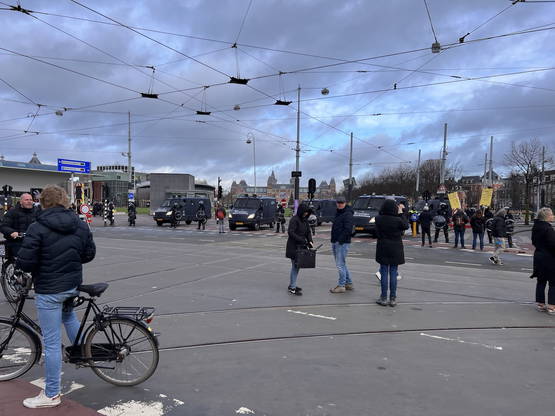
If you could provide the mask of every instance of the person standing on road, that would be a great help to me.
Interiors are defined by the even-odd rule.
[[[397,206],[396,202],[390,199],[386,199],[383,204],[379,214],[376,218],[377,244],[375,260],[380,264],[381,286],[381,296],[376,302],[382,306],[388,305],[387,298],[389,285],[389,305],[392,307],[396,306],[398,266],[405,263],[402,236],[405,230],[410,227],[406,218],[403,214],[401,206]]]
[[[551,315],[555,315],[555,232],[550,223],[554,221],[554,216],[551,208],[542,208],[539,211],[532,230],[532,243],[535,247],[534,257],[533,276],[537,278],[536,289],[536,299],[538,310],[545,311]],[[545,301],[545,289],[548,282],[549,284],[547,303]]]
[[[507,241],[509,248],[513,248],[513,242],[512,235],[514,232],[514,223],[515,225],[514,217],[511,212],[509,208],[506,208],[505,225],[506,225],[507,237]]]
[[[493,238],[492,232],[488,226],[488,220],[493,220],[494,216],[492,212],[489,207],[486,207],[484,212],[484,216],[486,224],[486,230],[488,238],[488,243],[492,245],[493,241],[492,236]]]
[[[5,214],[0,225],[0,231],[4,236],[6,240],[6,256],[8,264],[13,262],[22,244],[22,236],[28,228],[36,219],[41,209],[34,206],[33,197],[28,193],[22,194],[19,202]]]
[[[495,247],[494,254],[488,259],[494,264],[499,265],[503,265],[503,264],[500,258],[500,254],[505,248],[505,244],[506,230],[505,221],[506,209],[499,209],[496,213],[492,223],[492,233],[494,240]]]
[[[278,204],[276,210],[275,216],[276,226],[276,233],[279,233],[280,229],[280,225],[281,227],[281,232],[284,233],[285,231],[285,221],[286,223],[285,216],[285,211],[284,207],[280,204]]]
[[[343,293],[347,290],[353,290],[354,288],[349,271],[346,264],[346,260],[350,245],[353,226],[353,218],[354,212],[352,208],[346,204],[346,200],[344,196],[339,196],[336,201],[337,209],[331,231],[331,237],[332,249],[339,275],[338,283],[336,287],[330,289],[330,293]]]
[[[484,245],[485,220],[481,210],[477,210],[470,220],[470,224],[472,229],[473,234],[472,249],[476,250],[477,238],[479,238],[480,250],[483,251]]]
[[[457,248],[460,239],[461,247],[463,249],[465,249],[464,240],[465,229],[466,225],[469,221],[468,217],[462,209],[455,209],[452,219],[455,237],[454,248]]]
[[[131,226],[135,227],[136,219],[136,207],[134,203],[135,202],[129,202],[128,209],[128,218],[129,226]]]
[[[318,219],[314,211],[314,207],[312,206],[310,206],[310,214],[308,218],[308,221],[313,235],[317,234],[316,233],[316,228]]]
[[[225,233],[224,223],[225,221],[226,213],[225,209],[221,203],[218,203],[215,214],[218,224],[219,229],[219,233]]]
[[[302,296],[302,288],[298,287],[296,283],[298,277],[299,269],[296,264],[297,249],[304,247],[312,247],[312,237],[310,228],[308,223],[309,209],[307,205],[302,202],[297,209],[297,213],[290,219],[288,229],[288,237],[286,247],[286,257],[290,259],[292,265],[290,275],[290,282],[288,288],[288,292],[293,295]]]
[[[432,216],[427,205],[423,209],[418,218],[418,223],[420,224],[421,230],[422,246],[426,245],[425,244],[425,240],[427,234],[430,248],[431,246],[432,248],[431,230]]]
[[[202,226],[202,231],[203,230],[205,230],[206,222],[206,213],[204,203],[203,201],[200,201],[199,204],[196,214],[196,218],[198,223],[198,230],[200,230]]]
[[[45,389],[38,396],[23,400],[24,407],[37,408],[55,407],[61,403],[61,390],[60,392],[62,358],[61,325],[64,324],[69,340],[73,343],[77,335],[80,324],[73,310],[64,308],[64,302],[68,299],[79,295],[78,286],[82,283],[83,277],[82,264],[94,260],[96,249],[90,229],[74,212],[68,209],[69,201],[65,190],[57,186],[47,185],[41,193],[41,204],[43,208],[35,223],[31,224],[23,241],[17,261],[17,266],[23,270],[32,273],[35,291],[35,300],[40,327],[42,332],[45,357]]]
[[[446,244],[449,243],[449,208],[445,202],[441,202],[437,214],[433,219],[435,227],[435,232],[434,243],[438,243],[439,234],[442,229],[444,234]]]

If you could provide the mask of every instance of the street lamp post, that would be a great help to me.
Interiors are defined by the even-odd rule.
[[[256,192],[256,185],[257,187],[256,178],[256,152],[255,141],[255,137],[252,133],[248,132],[247,137],[246,143],[249,144],[253,143],[253,168],[254,186],[255,194]]]

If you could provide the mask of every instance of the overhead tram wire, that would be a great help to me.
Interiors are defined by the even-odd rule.
[[[128,28],[174,36],[194,39],[225,44],[233,46],[233,42],[199,36],[191,35],[134,26],[123,26]],[[295,51],[266,47],[262,46],[239,43],[236,45],[245,47],[282,53],[325,59],[340,60],[346,63],[353,63],[352,60],[341,60],[341,59]],[[544,28],[545,25],[541,25],[519,31],[466,41],[465,44],[495,39],[509,36],[513,36],[547,30],[553,30],[555,27]],[[85,18],[38,11],[31,11],[36,14],[41,14],[58,17],[77,20],[106,25],[117,26],[121,26],[121,24]],[[442,46],[442,48],[461,46],[456,42]],[[387,57],[387,55],[369,58],[365,58],[358,61]],[[404,53],[411,53],[415,50],[409,50],[401,53],[398,52],[391,55],[398,55]],[[419,49],[422,50],[428,50],[429,48]],[[9,6],[8,4],[0,2],[2,4]],[[267,77],[273,75],[265,75]],[[277,74],[273,74],[275,77]],[[86,6],[81,6],[86,8]]]
[[[436,43],[438,42],[437,38],[433,24],[429,9],[426,0],[423,0],[426,10],[429,21],[434,38]]]
[[[32,104],[36,106],[39,104],[24,94],[19,90],[12,85],[4,79],[2,78],[0,78],[1,83],[2,82],[14,91],[23,97],[27,100]]]
[[[461,43],[465,42],[465,38],[473,33],[490,22],[497,17],[514,6],[519,2],[517,1],[513,1],[510,5],[504,8],[499,12],[474,28],[463,36],[459,38],[459,43]]]
[[[88,78],[105,84],[139,94],[140,92],[131,88],[111,82],[111,81],[104,80],[97,77],[74,70],[55,64],[36,58],[34,58],[28,55],[11,50],[6,48],[0,47],[0,51],[1,50],[12,53],[12,54],[27,58],[56,68]]]
[[[246,19],[251,8],[253,1],[254,0],[250,0],[247,8],[244,14],[241,24],[234,43],[236,45],[240,37],[242,31],[244,27]]]

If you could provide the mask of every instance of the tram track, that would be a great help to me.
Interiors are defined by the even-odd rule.
[[[313,339],[350,336],[379,335],[393,335],[410,334],[426,332],[470,331],[522,330],[533,329],[555,329],[555,325],[514,325],[510,326],[459,327],[429,327],[395,330],[397,329],[358,331],[332,332],[313,334],[305,334],[286,336],[245,338],[241,339],[224,341],[217,341],[193,344],[187,344],[158,348],[162,352],[167,352],[191,349],[204,348],[220,346],[228,346],[253,343]]]

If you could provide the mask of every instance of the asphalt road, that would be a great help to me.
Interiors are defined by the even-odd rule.
[[[328,246],[329,227],[319,228],[315,239],[323,244],[316,269],[300,271],[299,284],[304,290],[304,297],[291,296],[286,292],[290,262],[284,258],[285,236],[267,229],[219,234],[212,222],[205,231],[197,231],[194,226],[156,227],[147,216],[140,218],[136,228],[128,228],[118,217],[115,227],[92,226],[98,249],[97,258],[84,269],[87,283],[109,281],[110,289],[98,300],[102,304],[155,306],[158,314],[151,326],[160,334],[161,360],[156,374],[140,386],[118,389],[96,378],[91,371],[64,365],[65,406],[80,405],[106,415],[352,415],[494,415],[551,414],[555,403],[552,393],[555,318],[536,311],[533,305],[534,281],[528,279],[531,258],[525,235],[519,243],[522,253],[505,253],[503,267],[489,264],[487,253],[456,250],[442,243],[436,248],[421,247],[409,236],[405,241],[406,264],[400,268],[403,278],[399,283],[397,308],[381,307],[373,302],[379,293],[374,256],[375,240],[365,237],[355,237],[348,263],[356,290],[343,294],[332,294],[327,290],[336,284],[337,274]],[[39,384],[43,368],[36,366],[20,382]],[[0,383],[0,398],[13,383]],[[9,314],[9,306],[1,302],[0,315]],[[0,400],[0,414],[8,408]],[[12,407],[19,398],[13,396]]]

